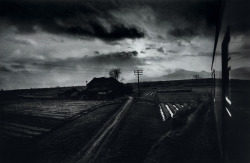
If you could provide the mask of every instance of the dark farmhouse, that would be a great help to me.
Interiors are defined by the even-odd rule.
[[[125,85],[121,83],[115,79],[111,77],[107,78],[103,77],[99,78],[94,78],[87,84],[87,88],[84,91],[84,93],[88,100],[89,99],[104,99],[118,97],[124,95],[126,91]]]
[[[110,99],[122,96],[126,94],[131,94],[132,92],[132,88],[128,86],[121,83],[115,79],[111,77],[107,78],[106,77],[102,77],[100,78],[94,78],[88,83],[86,88],[82,90],[80,89],[82,88],[75,89],[77,88],[71,88],[58,93],[58,98],[61,99],[81,100],[95,100]]]

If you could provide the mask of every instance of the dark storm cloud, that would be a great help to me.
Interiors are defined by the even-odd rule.
[[[59,31],[61,31],[61,32],[73,35],[82,35],[91,37],[95,37],[99,38],[103,40],[109,41],[120,40],[126,38],[130,38],[134,39],[136,38],[140,38],[144,37],[144,33],[136,28],[137,27],[130,26],[132,27],[126,27],[126,26],[122,24],[116,25],[111,25],[111,28],[109,32],[102,24],[94,22],[89,23],[91,29],[89,30],[77,25],[76,26],[64,27],[58,27]]]
[[[130,61],[133,65],[136,61],[136,63],[139,63],[139,61],[137,57],[138,53],[137,51],[125,51],[121,52],[117,52],[105,54],[98,55],[94,56],[90,56],[82,58],[82,61],[85,61],[100,64],[124,64],[124,63],[128,64]]]
[[[186,47],[186,45],[182,42],[184,41],[177,41],[176,44],[180,47]]]
[[[250,60],[250,58],[249,51],[236,51],[231,53],[230,51],[229,55],[231,55],[234,59],[237,58],[236,60],[240,60],[241,61],[236,61],[238,65],[242,65],[242,62],[245,62]]]
[[[7,39],[6,40],[6,41],[17,44],[28,45],[33,45],[34,44],[31,40],[17,39],[9,38]]]
[[[2,23],[8,23],[16,26],[19,32],[23,33],[27,33],[36,32],[37,28],[41,28],[41,29],[51,33],[61,34],[65,34],[98,38],[103,40],[108,41],[120,40],[126,38],[141,38],[145,35],[143,31],[137,27],[130,25],[126,25],[121,23],[112,16],[109,12],[119,8],[119,6],[111,1],[88,1],[84,2],[74,1],[53,1],[55,2],[47,1],[16,1],[2,1],[0,7],[1,5],[0,15],[3,20]]]
[[[212,53],[199,52],[198,55],[190,54],[186,54],[181,56],[190,57],[211,57],[212,55]]]
[[[226,23],[230,24],[232,34],[241,34],[246,33],[250,31],[250,22],[248,21],[250,18],[250,14],[249,10],[250,6],[250,1],[248,0],[240,0],[234,1],[236,0],[231,0],[227,2],[226,7],[227,11],[226,9],[224,15],[224,20],[222,21],[228,22]]]
[[[164,40],[165,38],[163,36],[159,35],[157,35],[157,38],[160,40]]]
[[[105,54],[101,54],[101,53],[96,51],[95,55],[88,56],[75,58],[55,59],[49,60],[46,61],[32,58],[19,59],[11,62],[11,68],[15,71],[22,71],[20,70],[32,71],[35,67],[35,69],[44,70],[52,70],[69,71],[67,70],[73,71],[80,67],[81,68],[87,69],[93,67],[100,67],[118,66],[116,67],[124,66],[122,67],[141,65],[145,62],[144,61],[137,58],[138,52],[136,51],[127,51],[117,52]],[[3,69],[6,67],[1,67],[2,71],[6,70],[7,72],[7,69]]]
[[[178,51],[174,50],[168,50],[168,52],[173,53],[178,53]]]
[[[99,0],[87,1],[69,1],[65,0],[59,1],[49,1],[45,0],[35,1],[28,0],[24,1],[16,0],[4,0],[1,2],[0,15],[6,23],[10,23],[16,26],[20,32],[35,32],[37,26],[48,32],[55,33],[63,33],[73,35],[77,35],[89,37],[94,37],[109,41],[118,40],[125,38],[143,38],[146,34],[142,28],[132,25],[137,23],[135,22],[130,22],[130,25],[121,23],[119,19],[115,18],[111,13],[113,11],[119,11],[125,8],[131,12],[135,11],[139,8],[147,7],[152,8],[157,19],[156,23],[159,24],[166,21],[172,24],[173,29],[171,29],[170,33],[177,37],[184,36],[191,36],[195,34],[196,29],[200,29],[200,23],[205,21],[208,27],[214,26],[216,24],[218,0],[197,0],[181,1],[168,0],[164,1],[160,0],[141,0],[133,1],[129,0],[121,1],[114,1],[110,0],[104,1]],[[158,35],[161,40],[165,37]],[[207,28],[203,30],[206,32]]]
[[[0,72],[8,72],[6,73],[11,72],[12,72],[12,70],[4,66],[0,66]]]
[[[165,49],[162,47],[160,47],[156,50],[159,52],[165,54]]]
[[[158,19],[159,21],[163,22],[165,21],[170,23],[173,28],[166,32],[169,33],[176,37],[191,36],[199,34],[211,35],[211,31],[215,26],[217,21],[218,15],[218,8],[219,0],[192,0],[182,1],[176,0],[178,1],[171,0],[163,1],[159,0],[155,0],[150,2],[153,9],[157,11]]]
[[[155,44],[147,44],[144,46],[146,46],[145,50],[156,49],[157,47],[157,45]]]
[[[56,42],[64,43],[64,39],[59,39],[52,37],[50,37],[50,39]]]
[[[195,29],[189,28],[182,28],[184,29],[179,28],[175,28],[175,29],[170,30],[168,33],[176,37],[191,37],[196,36],[199,34],[193,30]]]
[[[10,66],[14,69],[25,69],[25,65],[19,64],[14,64]]]
[[[95,54],[99,55],[100,54],[99,51],[94,51]]]
[[[212,53],[210,52],[199,52],[198,55],[199,56],[212,57]]]

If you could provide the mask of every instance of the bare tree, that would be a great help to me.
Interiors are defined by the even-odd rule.
[[[109,71],[109,76],[115,78],[117,81],[120,77],[121,72],[120,68],[113,68],[113,69]]]

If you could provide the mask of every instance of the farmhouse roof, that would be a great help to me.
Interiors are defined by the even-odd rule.
[[[99,78],[93,78],[87,85],[87,89],[100,88],[114,88],[121,87],[122,85],[122,83],[121,83],[112,77],[107,78],[105,77],[101,77]]]

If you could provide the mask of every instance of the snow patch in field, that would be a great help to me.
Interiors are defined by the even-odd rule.
[[[174,115],[172,111],[170,109],[168,105],[165,105],[167,109],[170,114],[170,115],[173,119],[173,115]]]
[[[179,110],[174,104],[173,107],[177,110]]]
[[[159,104],[160,110],[160,111],[163,121],[165,121],[165,117],[162,109],[160,105]]]
[[[226,110],[230,117],[232,117],[232,115],[227,107]]]

